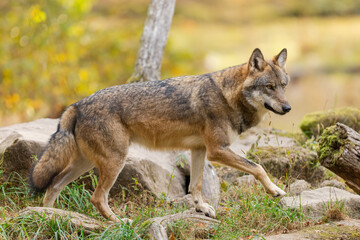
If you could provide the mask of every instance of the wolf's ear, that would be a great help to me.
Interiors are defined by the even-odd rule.
[[[278,55],[274,56],[273,61],[273,63],[277,65],[282,68],[284,68],[286,63],[287,57],[287,50],[285,47]]]
[[[254,72],[259,71],[263,71],[266,65],[266,63],[264,59],[263,55],[260,50],[261,49],[256,48],[253,52],[249,60],[248,67],[249,65],[249,70]]]

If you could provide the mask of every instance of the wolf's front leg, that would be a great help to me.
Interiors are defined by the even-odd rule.
[[[215,218],[215,211],[213,207],[203,201],[201,193],[202,184],[203,176],[203,172],[204,164],[205,160],[206,150],[205,148],[201,148],[197,149],[191,149],[191,158],[190,181],[190,185],[189,189],[192,196],[192,198],[195,204],[195,207],[196,211],[202,212],[207,216],[214,218]]]
[[[268,193],[275,197],[283,197],[286,193],[272,182],[265,171],[262,166],[258,164],[248,160],[234,153],[231,149],[227,147],[222,147],[218,148],[210,148],[213,149],[209,152],[207,157],[210,161],[214,161],[240,170],[251,174],[260,181]]]
[[[267,192],[271,194],[274,197],[281,197],[286,194],[283,190],[276,186],[270,179],[263,168],[260,165],[246,159],[236,154],[229,148],[230,142],[226,130],[221,128],[216,125],[210,125],[206,132],[205,130],[203,136],[205,143],[207,151],[207,156],[208,160],[220,163],[237,169],[251,174],[262,183]]]

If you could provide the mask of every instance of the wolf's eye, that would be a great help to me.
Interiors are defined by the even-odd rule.
[[[281,87],[284,88],[287,86],[285,83],[281,83]]]
[[[266,87],[267,89],[274,90],[275,88],[273,85],[269,84],[267,84]]]

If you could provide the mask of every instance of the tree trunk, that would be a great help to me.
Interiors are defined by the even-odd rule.
[[[360,134],[355,131],[351,128],[338,122],[335,126],[329,127],[324,131],[320,138],[319,143],[319,148],[318,153],[321,164],[335,173],[346,181],[346,184],[358,194],[360,195]]]
[[[160,72],[163,53],[167,42],[169,30],[174,12],[176,0],[151,0],[148,11],[147,17],[143,31],[134,71],[128,82],[142,82],[152,80],[160,80]]]

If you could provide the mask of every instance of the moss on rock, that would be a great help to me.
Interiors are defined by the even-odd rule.
[[[352,107],[348,107],[344,108],[338,109],[333,109],[328,111],[320,112],[316,112],[310,113],[304,116],[300,125],[301,129],[307,137],[318,136],[322,133],[324,129],[330,126],[334,125],[338,122],[342,123],[352,128],[356,131],[360,131],[360,110],[356,108]]]
[[[318,154],[320,162],[327,161],[331,158],[334,165],[336,161],[342,154],[342,148],[340,147],[344,145],[344,140],[342,132],[336,130],[336,126],[332,126],[325,129],[319,139],[319,141]]]

